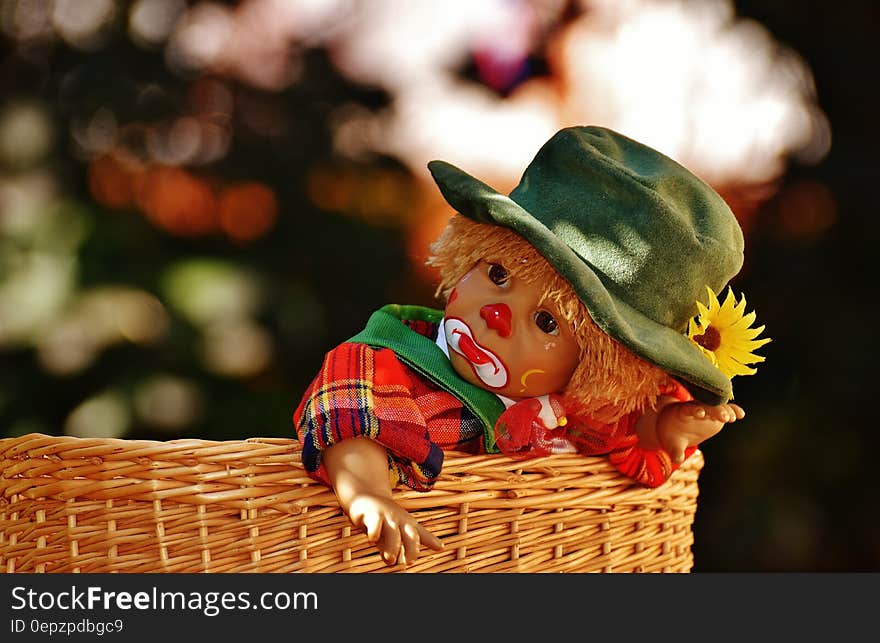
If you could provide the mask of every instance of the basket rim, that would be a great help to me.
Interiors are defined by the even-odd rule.
[[[296,438],[258,436],[221,440],[197,438],[174,438],[166,440],[154,439],[96,438],[38,433],[34,432],[18,436],[0,438],[0,460],[26,454],[28,458],[53,456],[63,446],[69,446],[76,458],[99,457],[112,459],[116,456],[143,457],[142,453],[147,455],[180,456],[194,449],[205,457],[216,456],[216,461],[222,461],[225,454],[234,454],[241,451],[248,455],[266,455],[272,453],[286,453],[299,457],[302,442]],[[542,468],[550,464],[583,463],[603,468],[610,472],[618,472],[604,455],[584,455],[576,453],[556,454],[524,459],[513,458],[502,453],[488,454],[477,454],[455,450],[444,450],[444,466],[451,461],[466,463],[491,461],[517,464],[520,469]],[[703,468],[705,462],[702,451],[698,448],[681,464],[678,470]]]
[[[162,501],[201,505],[221,503],[247,510],[271,506],[290,513],[299,513],[313,506],[338,504],[332,489],[311,477],[302,466],[299,439],[254,437],[234,440],[173,439],[168,441],[115,438],[84,438],[35,433],[0,440],[0,503],[12,497],[68,499]],[[407,508],[427,507],[452,501],[478,505],[533,506],[547,502],[547,486],[553,487],[554,503],[576,502],[587,495],[596,502],[612,498],[615,504],[644,504],[683,494],[697,495],[696,481],[704,464],[703,454],[697,449],[664,484],[651,489],[624,476],[603,456],[560,454],[528,459],[514,459],[502,454],[474,454],[446,450],[443,469],[431,491],[416,491],[397,484],[394,496]]]

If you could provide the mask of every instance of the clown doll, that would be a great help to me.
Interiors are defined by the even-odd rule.
[[[749,328],[755,314],[744,315],[745,300],[737,303],[730,292],[722,305],[716,296],[743,265],[743,236],[735,217],[720,196],[687,169],[649,147],[602,127],[574,127],[561,130],[543,146],[508,197],[449,164],[434,160],[428,166],[445,199],[457,212],[432,247],[429,263],[441,273],[438,293],[445,301],[444,311],[416,306],[387,305],[372,315],[363,331],[331,351],[293,414],[307,472],[333,488],[346,515],[368,535],[388,565],[415,561],[422,545],[439,551],[444,545],[394,501],[393,488],[400,483],[417,490],[430,490],[442,467],[444,450],[506,454],[519,458],[566,452],[606,456],[621,473],[646,486],[657,487],[704,441],[745,414],[732,399],[731,377],[755,372],[749,365],[763,360],[751,351],[770,340],[757,338],[763,328]]]

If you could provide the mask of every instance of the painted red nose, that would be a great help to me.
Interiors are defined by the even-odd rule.
[[[483,306],[480,310],[480,315],[486,322],[489,328],[495,330],[502,337],[509,337],[511,334],[511,324],[512,314],[510,308],[505,303],[498,303]]]

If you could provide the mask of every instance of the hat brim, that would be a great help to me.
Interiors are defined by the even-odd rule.
[[[638,356],[659,367],[683,383],[697,400],[713,405],[724,403],[732,398],[731,380],[717,369],[692,341],[681,332],[658,323],[633,308],[610,292],[593,269],[551,230],[513,200],[451,164],[441,161],[431,161],[428,167],[444,198],[457,212],[477,222],[508,227],[530,242],[571,285],[596,324],[604,331]]]

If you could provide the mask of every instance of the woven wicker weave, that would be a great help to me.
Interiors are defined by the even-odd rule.
[[[61,437],[33,434],[0,440],[0,571],[7,572],[434,572],[614,572],[645,571],[686,572],[692,568],[692,526],[698,495],[697,479],[704,460],[697,451],[664,486],[650,491],[617,474],[605,459],[564,454],[520,462],[506,457],[447,453],[443,473],[433,492],[396,491],[396,498],[445,544],[444,552],[426,550],[412,566],[388,568],[362,534],[341,514],[333,493],[304,474],[296,440],[275,439],[217,442],[197,440],[147,441]]]

